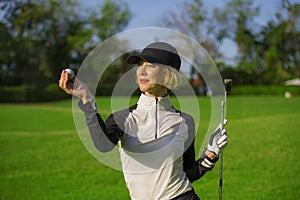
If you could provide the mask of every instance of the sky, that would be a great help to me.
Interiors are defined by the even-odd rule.
[[[159,19],[163,18],[163,14],[171,11],[176,12],[176,10],[180,10],[184,2],[191,2],[194,0],[121,0],[128,4],[129,8],[133,14],[133,16],[127,29],[144,27],[147,26],[159,26]],[[274,12],[280,8],[281,0],[253,0],[254,4],[259,6],[261,10],[261,15],[258,20],[259,22],[263,23],[267,21],[272,15],[273,17]],[[208,10],[212,10],[213,8],[218,7],[223,5],[230,0],[203,0],[204,5],[206,6]],[[79,0],[83,6],[88,7],[93,7],[96,5],[100,5],[104,0]],[[300,0],[289,0],[292,2],[296,2],[300,3]]]
[[[128,5],[130,10],[133,15],[128,25],[124,30],[128,30],[136,28],[149,27],[161,27],[161,20],[165,13],[178,11],[179,13],[184,2],[191,2],[194,0],[122,0]],[[260,8],[260,16],[256,20],[257,23],[263,25],[273,17],[274,17],[274,13],[280,9],[281,0],[253,0],[255,7],[257,4]],[[220,48],[221,52],[224,54],[228,61],[233,60],[237,53],[237,48],[235,44],[231,41],[226,40]],[[212,11],[216,7],[220,7],[230,0],[204,0],[203,2],[208,11]],[[103,0],[79,0],[82,5],[87,8],[92,8],[103,3]],[[289,0],[292,2],[296,2],[300,3],[300,0]]]

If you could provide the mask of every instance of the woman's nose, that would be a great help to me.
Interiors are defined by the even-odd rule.
[[[139,67],[139,74],[142,75],[146,75],[147,74],[146,71],[146,63],[144,63],[140,66]]]

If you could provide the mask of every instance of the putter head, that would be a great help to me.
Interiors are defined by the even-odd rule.
[[[232,79],[224,79],[225,91],[227,92],[231,92],[232,83]]]

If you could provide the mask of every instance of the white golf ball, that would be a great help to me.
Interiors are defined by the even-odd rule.
[[[74,79],[75,75],[74,71],[73,70],[68,68],[68,69],[63,70],[67,72],[68,72],[69,76],[69,78],[70,80]]]

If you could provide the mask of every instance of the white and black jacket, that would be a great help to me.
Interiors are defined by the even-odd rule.
[[[90,103],[82,104],[81,100],[78,105],[85,114],[86,122],[90,132],[91,137],[95,146],[99,151],[104,152],[110,151],[118,144],[120,153],[124,177],[132,199],[171,199],[192,189],[191,183],[204,175],[210,168],[203,167],[199,162],[205,155],[204,153],[199,160],[195,160],[194,142],[195,132],[195,126],[193,118],[188,114],[175,110],[170,101],[169,96],[158,98],[149,97],[142,94],[137,103],[129,108],[111,114],[104,123],[100,115]],[[212,161],[216,163],[217,159]]]

